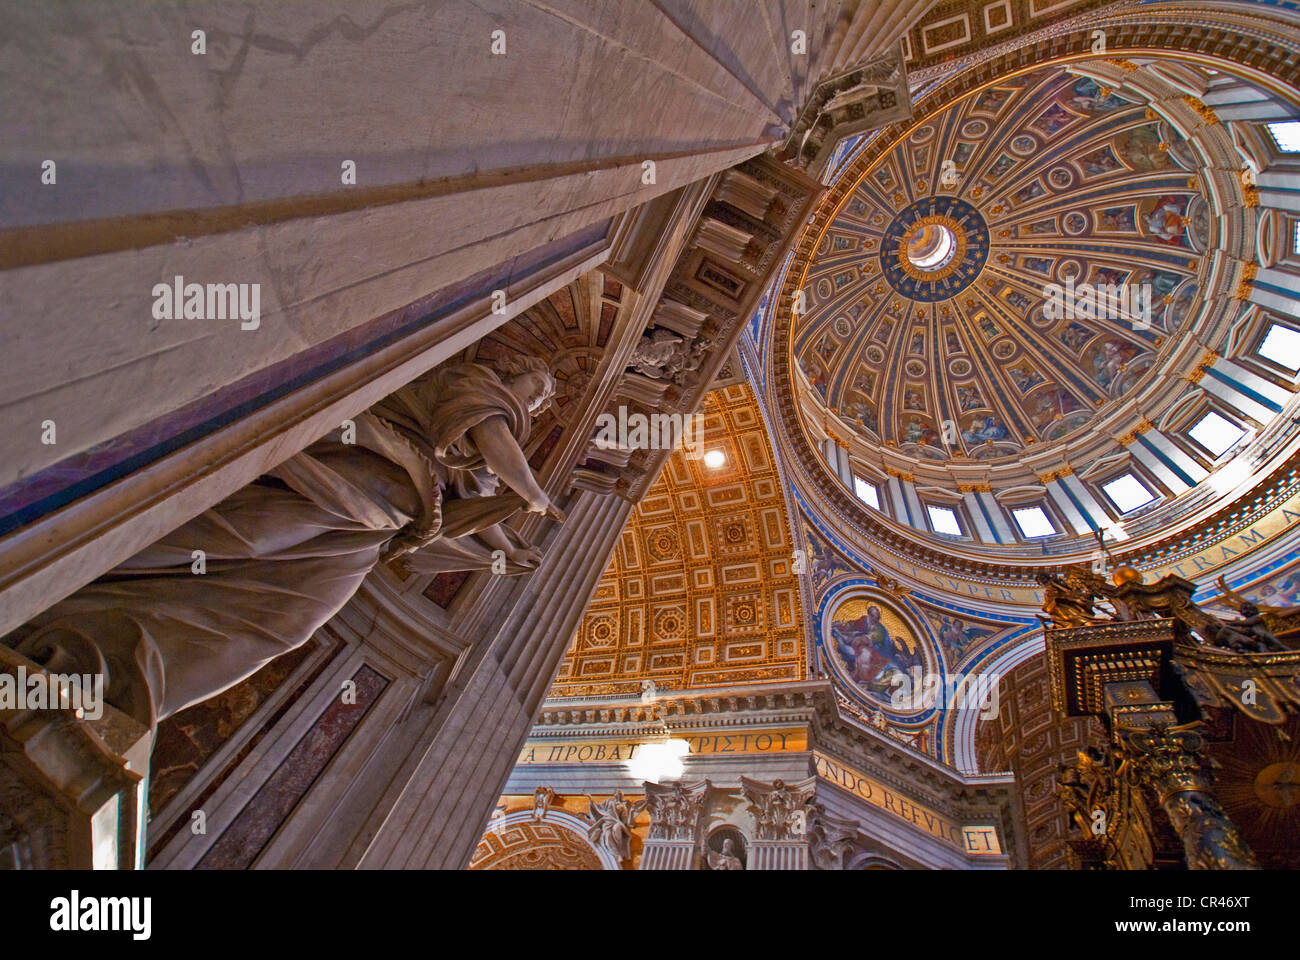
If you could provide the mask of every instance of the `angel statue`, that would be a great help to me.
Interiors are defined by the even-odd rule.
[[[628,802],[620,789],[614,795],[600,802],[588,795],[589,809],[585,816],[589,824],[588,837],[593,844],[612,853],[620,863],[630,859],[632,831],[637,818],[646,805],[646,800]]]
[[[634,350],[628,364],[640,374],[653,379],[670,380],[680,386],[684,385],[687,374],[697,370],[705,358],[712,341],[703,337],[689,345],[671,331],[663,328],[658,328],[644,335]]]
[[[1224,577],[1220,576],[1217,583],[1223,591],[1223,602],[1235,608],[1243,619],[1225,624],[1229,631],[1237,635],[1236,642],[1229,645],[1240,652],[1272,652],[1287,651],[1289,647],[1278,638],[1278,633],[1293,643],[1300,638],[1300,606],[1282,607],[1257,604],[1228,587]]]
[[[671,368],[674,355],[678,353],[683,342],[682,338],[663,328],[656,328],[653,332],[645,334],[635,348],[629,363],[639,374],[656,379],[666,377]]]
[[[1061,628],[1072,628],[1104,622],[1102,618],[1096,617],[1095,599],[1103,594],[1106,585],[1103,579],[1080,566],[1067,567],[1064,578],[1042,571],[1034,577],[1044,590],[1043,609],[1048,616],[1042,619],[1052,627]]]
[[[1090,835],[1092,821],[1090,817],[1092,795],[1089,786],[1082,782],[1079,772],[1075,767],[1063,763],[1058,765],[1058,772],[1055,793],[1059,797],[1066,812],[1073,823],[1085,837]]]
[[[491,569],[508,574],[523,574],[537,567],[541,554],[504,522],[525,510],[564,520],[537,482],[524,455],[533,417],[548,405],[556,384],[541,358],[529,357],[509,360],[500,373],[480,363],[450,364],[425,374],[352,419],[351,429],[332,432],[0,640],[55,672],[103,673],[107,702],[149,725],[238,684],[273,658],[302,644],[343,606],[381,559],[402,556],[415,572]]]

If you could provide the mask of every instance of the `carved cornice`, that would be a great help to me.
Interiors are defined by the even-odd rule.
[[[813,715],[823,684],[789,684],[775,683],[761,687],[704,688],[679,692],[664,691],[651,703],[642,703],[639,699],[617,698],[546,701],[530,736],[539,738],[574,735],[575,728],[583,728],[583,734],[593,736],[626,733],[626,725],[633,725],[640,733],[706,726],[711,728],[759,723],[808,721]]]
[[[692,241],[678,256],[663,288],[660,304],[670,303],[705,316],[694,344],[700,347],[701,360],[694,370],[684,371],[662,396],[657,409],[668,414],[697,411],[741,335],[744,321],[751,316],[777,265],[782,262],[792,240],[811,213],[815,199],[823,189],[819,183],[765,154],[746,160],[719,177],[691,232]],[[620,472],[616,493],[634,502],[640,500],[661,470],[670,450],[642,457]],[[700,226],[711,220],[747,234],[751,237],[743,252],[734,258],[702,245]],[[736,178],[741,178],[754,189],[769,197],[763,217],[755,217],[756,209],[736,195]]]

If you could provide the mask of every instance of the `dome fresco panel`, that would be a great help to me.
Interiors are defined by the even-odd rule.
[[[931,461],[1006,460],[1030,445],[1059,440],[1086,427],[1108,406],[1153,374],[1161,348],[1195,316],[1198,272],[1208,243],[1210,211],[1196,175],[1195,148],[1144,103],[1118,95],[1093,79],[1054,68],[1000,81],[917,125],[863,175],[822,236],[807,275],[808,311],[795,324],[792,349],[810,389],[863,440]],[[1074,284],[1150,284],[1151,320],[1147,330],[1125,318],[1045,316],[1045,286]],[[908,263],[906,244],[918,220],[949,222],[966,243],[944,270],[926,275]]]

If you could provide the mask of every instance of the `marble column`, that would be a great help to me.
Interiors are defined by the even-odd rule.
[[[464,666],[435,722],[436,731],[406,779],[359,863],[360,868],[461,869],[468,864],[495,802],[503,789],[544,697],[630,511],[630,502],[581,490],[564,507],[569,517],[545,544],[545,560],[536,572],[516,584],[511,595],[500,602],[502,613],[473,651],[474,661]]]
[[[809,844],[806,838],[786,840],[754,840],[750,846],[747,870],[810,870]]]
[[[679,840],[647,839],[644,843],[638,870],[690,870],[697,846],[697,842],[693,840]]]
[[[0,104],[0,138],[9,146],[0,179],[32,185],[0,196],[0,295],[12,334],[0,359],[0,430],[8,439],[0,473],[0,635],[111,568],[568,281],[602,262],[630,212],[767,149],[794,113],[766,31],[732,64],[717,37],[756,36],[748,10],[730,7],[679,23],[653,3],[603,8],[565,2],[566,14],[506,0],[357,5],[331,0],[222,6],[124,0],[107,20],[85,7],[0,0],[0,34],[33,38],[9,51],[14,95]],[[159,316],[156,288],[177,283],[257,290],[257,317],[203,315]]]

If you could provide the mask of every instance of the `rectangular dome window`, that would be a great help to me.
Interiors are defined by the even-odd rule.
[[[954,511],[941,507],[927,505],[927,509],[933,530],[938,533],[955,536],[962,536],[962,530]]]
[[[1023,535],[1027,538],[1035,538],[1053,535],[1058,532],[1042,508],[1038,507],[1014,509],[1013,515]]]
[[[1279,121],[1266,123],[1268,131],[1281,152],[1293,153],[1300,152],[1300,121]]]
[[[1260,355],[1287,369],[1294,371],[1300,370],[1300,332],[1275,323],[1270,328],[1258,350]]]
[[[1103,485],[1103,489],[1110,499],[1122,513],[1127,513],[1153,501],[1155,497],[1146,487],[1131,474],[1125,474]]]
[[[860,477],[854,476],[854,491],[856,495],[860,500],[876,510],[880,509],[878,490],[876,486],[867,482]]]
[[[1211,410],[1188,431],[1190,437],[1217,458],[1228,450],[1245,434],[1245,430]]]

